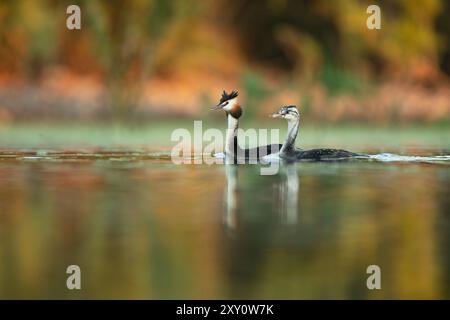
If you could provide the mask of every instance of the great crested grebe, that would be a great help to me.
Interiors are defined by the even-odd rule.
[[[298,133],[300,122],[300,114],[297,107],[291,105],[280,108],[278,112],[272,114],[272,118],[283,118],[287,120],[288,124],[288,131],[286,140],[278,153],[270,156],[278,156],[281,158],[289,160],[315,160],[338,159],[360,156],[357,154],[346,150],[334,149],[319,149],[303,150],[295,148],[295,141]]]
[[[239,146],[237,135],[239,120],[243,113],[242,108],[237,99],[238,95],[238,91],[233,91],[229,94],[224,91],[219,102],[212,110],[219,110],[221,109],[225,111],[227,116],[228,124],[225,147],[225,157],[242,158],[248,159],[253,158],[259,159],[265,156],[279,151],[282,146],[281,144],[274,144],[256,147],[257,148],[243,149]]]

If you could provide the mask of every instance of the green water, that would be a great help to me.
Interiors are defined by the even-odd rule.
[[[155,125],[147,129],[96,127],[64,126],[1,128],[0,180],[0,298],[137,298],[148,299],[175,298],[262,298],[266,299],[339,298],[347,299],[412,298],[450,298],[450,166],[448,162],[396,162],[358,161],[307,163],[281,166],[278,174],[267,176],[260,175],[260,165],[174,165],[165,153],[154,153],[153,149],[170,151],[170,128]],[[389,151],[407,155],[429,155],[448,154],[450,141],[448,129],[385,128],[320,130],[312,127],[304,130],[305,143],[312,146],[337,145],[367,152]],[[79,265],[82,273],[81,291],[66,289],[66,267],[73,264]],[[381,290],[368,290],[366,285],[368,265],[378,265],[381,269]]]
[[[61,149],[74,148],[97,147],[115,148],[122,147],[127,150],[146,149],[153,149],[166,150],[175,144],[171,139],[172,132],[178,128],[185,128],[192,132],[194,127],[193,120],[156,121],[143,125],[116,125],[96,123],[89,124],[77,123],[23,123],[7,126],[0,126],[0,148],[56,148]],[[423,149],[450,149],[450,126],[408,126],[338,125],[310,124],[301,126],[297,144],[306,148],[313,147],[335,147],[361,149],[373,148],[377,150],[395,150],[404,152],[405,148],[416,147]],[[257,128],[280,129],[279,138],[283,141],[286,131],[286,124],[282,121],[269,121],[264,122],[242,121],[240,125],[243,129],[250,128]],[[225,135],[226,123],[207,120],[202,123],[203,130],[210,128],[220,128]],[[251,145],[258,145],[257,141],[250,141]]]

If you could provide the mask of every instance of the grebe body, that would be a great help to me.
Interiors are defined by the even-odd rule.
[[[338,149],[319,149],[303,150],[295,147],[295,142],[298,132],[300,124],[300,114],[296,106],[287,106],[280,108],[280,110],[272,115],[273,118],[283,118],[287,120],[288,124],[288,131],[286,139],[278,153],[273,155],[283,159],[295,161],[298,160],[313,160],[317,161],[321,160],[340,159],[354,157],[360,155],[349,151]]]

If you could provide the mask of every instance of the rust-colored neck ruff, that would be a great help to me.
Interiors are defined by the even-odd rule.
[[[238,104],[236,104],[229,112],[228,110],[228,114],[230,114],[233,118],[238,119],[241,117],[243,112],[241,106]]]

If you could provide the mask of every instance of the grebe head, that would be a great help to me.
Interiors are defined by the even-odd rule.
[[[274,113],[270,116],[273,118],[283,118],[289,121],[296,121],[300,118],[300,114],[296,106],[292,105],[289,106],[285,106],[281,108],[275,113]]]
[[[212,108],[210,109],[214,110],[218,110],[222,109],[223,110],[228,114],[232,116],[237,119],[242,115],[242,110],[240,105],[239,105],[237,97],[238,97],[238,92],[233,90],[230,94],[224,91],[223,92],[222,96],[218,104]]]

